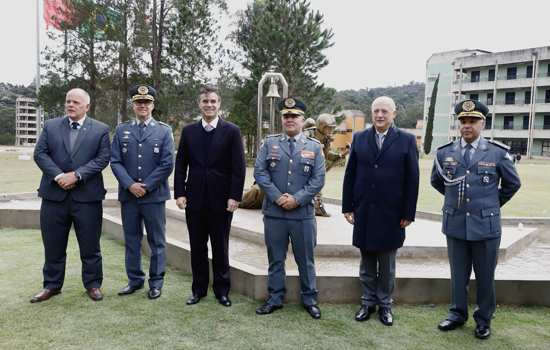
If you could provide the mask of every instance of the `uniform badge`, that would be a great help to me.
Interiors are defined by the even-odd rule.
[[[277,165],[276,164],[274,161],[270,163],[270,167],[273,168]]]
[[[295,100],[292,98],[287,98],[285,101],[285,107],[289,108],[293,108],[296,104]]]
[[[310,167],[306,165],[304,168],[304,172],[307,172],[305,173],[309,172],[310,168]]]
[[[303,158],[314,159],[315,157],[315,153],[312,151],[303,150],[301,153],[301,157]]]
[[[463,102],[462,107],[463,110],[467,112],[473,111],[475,108],[475,103],[472,101],[468,100],[468,101]]]
[[[145,86],[139,86],[137,90],[139,94],[144,95],[148,94],[148,88]]]
[[[159,147],[154,147],[153,152],[155,153],[159,153],[160,151]]]
[[[123,147],[122,149],[122,153],[127,153],[127,148]]]
[[[487,184],[488,183],[490,182],[490,177],[486,175],[482,177],[482,182]]]

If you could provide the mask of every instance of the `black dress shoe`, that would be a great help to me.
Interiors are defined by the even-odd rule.
[[[485,339],[489,338],[491,334],[490,327],[488,326],[483,326],[477,325],[474,333],[476,338],[481,339]]]
[[[446,319],[439,323],[438,328],[439,330],[444,331],[450,331],[462,326],[465,323],[457,321],[448,319]]]
[[[96,287],[92,287],[94,288],[88,288],[86,291],[86,292],[90,299],[91,299],[94,301],[100,301],[102,300],[104,296],[100,288]]]
[[[203,296],[196,295],[192,295],[186,302],[187,305],[193,305],[199,303],[202,297]]]
[[[368,306],[362,305],[360,309],[356,312],[355,316],[355,320],[360,322],[368,320],[373,313],[376,312],[376,306]]]
[[[381,323],[387,326],[392,326],[393,324],[393,316],[392,312],[390,308],[380,308],[379,311],[379,319]]]
[[[128,285],[126,286],[118,292],[118,296],[119,294],[120,296],[133,294],[134,292],[143,288],[143,285],[138,286],[134,286]]]
[[[284,306],[282,305],[274,305],[266,303],[256,309],[256,314],[261,315],[263,315],[270,314],[276,310],[280,309]]]
[[[36,303],[40,302],[45,301],[56,295],[61,293],[61,289],[51,289],[45,288],[40,291],[40,292],[33,296],[30,300],[31,303]]]
[[[320,308],[316,305],[304,305],[304,307],[311,317],[315,319],[320,319],[321,317],[321,313]]]
[[[147,294],[148,298],[152,300],[155,299],[159,298],[161,295],[161,289],[159,288],[150,288]]]
[[[230,307],[232,304],[230,299],[226,296],[221,296],[218,300],[219,304],[224,305],[222,306]]]

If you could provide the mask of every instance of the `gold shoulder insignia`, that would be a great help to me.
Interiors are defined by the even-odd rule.
[[[510,147],[498,141],[494,140],[487,140],[488,142],[497,146],[506,150],[507,151],[511,150],[510,149]]]

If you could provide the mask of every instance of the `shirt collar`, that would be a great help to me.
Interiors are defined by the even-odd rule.
[[[474,150],[478,150],[476,149],[478,148],[481,136],[478,136],[478,138],[472,142],[471,143],[472,146]],[[461,147],[464,148],[465,148],[467,143],[462,137],[461,139]]]
[[[148,126],[153,119],[152,116],[150,116],[144,121],[143,121],[146,127],[147,126]],[[139,123],[142,121],[137,118],[136,119],[136,124],[139,125]]]
[[[215,119],[214,119],[210,122],[209,123],[204,120],[204,118],[201,118],[202,127],[204,128],[209,124],[214,128],[216,128],[220,117],[216,116]]]
[[[385,132],[381,132],[383,133],[377,131],[375,127],[375,130],[377,135],[380,136],[378,135],[382,135],[386,136],[389,131],[391,127],[391,125]]]
[[[286,134],[284,134],[285,139],[288,140],[292,138],[296,141],[296,142],[301,141],[302,137],[303,137],[303,133],[301,131],[300,133],[292,137]]]
[[[87,116],[85,115],[84,117],[77,121],[75,121],[79,124],[79,128],[82,127]],[[72,126],[72,122],[76,122],[69,117],[68,118],[69,126]]]

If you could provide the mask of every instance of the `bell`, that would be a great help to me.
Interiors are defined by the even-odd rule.
[[[271,98],[280,98],[280,96],[278,92],[278,88],[276,83],[272,82],[271,82],[269,86],[268,92],[266,95],[266,97]]]

